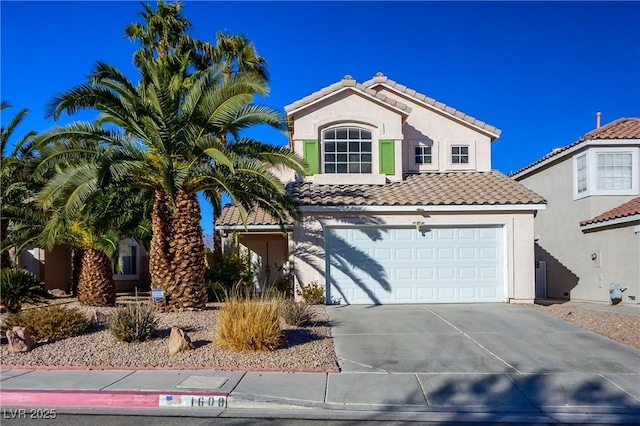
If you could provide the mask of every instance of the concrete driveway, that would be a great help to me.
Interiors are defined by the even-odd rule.
[[[589,373],[619,375],[640,374],[640,351],[533,310],[507,304],[452,304],[437,305],[329,306],[328,311],[333,324],[332,333],[342,372],[475,373]],[[635,377],[637,381],[640,394],[640,379]]]

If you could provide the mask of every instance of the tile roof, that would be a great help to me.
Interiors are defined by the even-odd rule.
[[[511,176],[518,174],[562,153],[563,152],[586,141],[610,139],[640,139],[640,118],[621,118],[591,131],[587,133],[578,140],[564,147],[555,149],[550,153],[544,156],[538,160],[514,172],[510,173]]]
[[[362,83],[363,86],[370,88],[379,84],[384,84],[419,101],[424,102],[439,110],[446,112],[470,124],[494,134],[499,137],[502,131],[494,126],[493,126],[460,111],[454,108],[407,87],[392,80],[379,72],[374,78]]]
[[[586,225],[604,222],[615,219],[623,218],[636,215],[640,215],[640,197],[637,197],[621,205],[603,213],[591,219],[580,222],[581,227]]]
[[[227,204],[224,207],[219,217],[215,221],[215,226],[229,226],[242,225],[239,209],[235,205]],[[279,225],[279,222],[264,210],[259,208],[254,208],[252,211],[248,212],[246,220],[248,226],[266,226]],[[292,225],[294,221],[290,221],[285,225]]]
[[[488,205],[533,204],[547,203],[542,197],[512,179],[497,171],[489,172],[465,172],[408,174],[402,182],[395,182],[382,185],[315,185],[309,182],[296,182],[288,185],[287,190],[301,206],[364,206],[465,205]]]
[[[406,113],[411,112],[411,108],[405,104],[397,101],[384,95],[361,84],[358,84],[350,75],[346,75],[343,79],[309,95],[289,105],[285,106],[285,111],[287,114],[299,108],[309,104],[317,100],[347,87],[350,87],[357,91],[367,94],[392,107],[397,108]]]

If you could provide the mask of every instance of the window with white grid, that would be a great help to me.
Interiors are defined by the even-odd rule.
[[[323,131],[324,173],[331,174],[361,174],[372,173],[372,133],[368,130],[355,127],[339,127]]]

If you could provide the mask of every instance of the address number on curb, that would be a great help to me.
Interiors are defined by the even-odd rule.
[[[159,407],[182,407],[205,408],[217,408],[219,409],[226,408],[227,402],[227,397],[222,395],[213,395],[209,396],[205,395],[159,395]]]

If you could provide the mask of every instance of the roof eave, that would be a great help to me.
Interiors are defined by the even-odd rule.
[[[382,86],[400,95],[406,96],[410,98],[415,102],[420,104],[430,109],[443,114],[463,124],[467,125],[488,136],[494,141],[500,137],[502,131],[494,126],[487,124],[496,130],[491,131],[474,123],[477,121],[481,121],[477,119],[454,109],[453,113],[448,111],[444,108],[440,108],[436,105],[437,101],[434,99],[434,104],[427,102],[426,99],[431,99],[425,96],[425,99],[421,99],[415,96],[413,96],[394,87],[386,83],[387,82],[374,81],[375,79],[362,83],[370,88],[377,86]],[[455,114],[457,113],[463,114],[461,116]],[[465,120],[465,117],[469,117],[469,120]],[[470,120],[472,117],[473,121]]]
[[[636,222],[640,221],[640,214],[636,214],[632,215],[623,217],[610,219],[608,220],[585,224],[580,226],[582,231],[587,231],[617,225]]]
[[[393,110],[405,117],[409,116],[410,108],[408,112],[404,109],[391,104],[364,91],[355,86],[344,86],[339,89],[326,94],[317,98],[310,102],[295,108],[291,108],[295,103],[289,105],[284,108],[287,118],[299,112],[325,100],[347,90],[351,90],[370,99],[371,100],[385,107]]]

